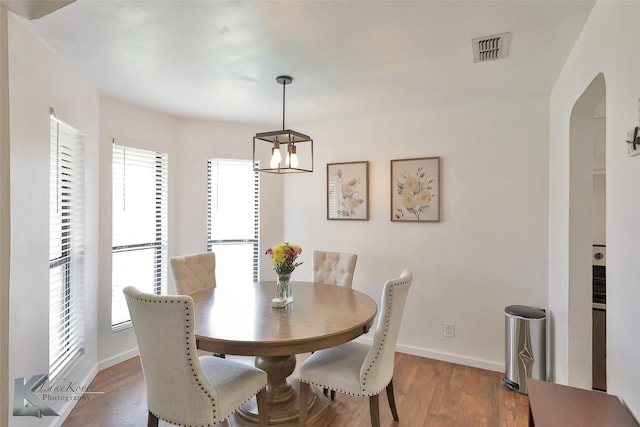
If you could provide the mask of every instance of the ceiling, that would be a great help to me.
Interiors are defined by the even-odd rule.
[[[575,0],[499,1],[211,1],[183,0],[179,1],[77,0],[55,11],[25,22],[61,59],[79,69],[102,94],[133,104],[179,116],[228,121],[273,123],[279,126],[282,120],[282,87],[274,79],[283,73],[293,77],[293,84],[286,86],[286,123],[325,120],[454,104],[481,102],[549,94],[595,2]],[[471,39],[511,31],[510,57],[483,63],[472,63]]]

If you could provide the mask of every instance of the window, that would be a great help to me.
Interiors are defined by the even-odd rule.
[[[258,240],[259,234],[259,173],[253,170],[252,160],[217,159],[213,158],[208,160],[208,231],[207,250],[216,252],[216,283],[223,283],[233,281],[258,281],[259,253]]]
[[[64,123],[56,119],[52,111],[50,122],[50,186],[49,219],[49,377],[54,378],[84,352],[84,309],[83,298],[84,276],[84,134]]]
[[[128,286],[134,286],[147,293],[160,294],[165,292],[167,279],[167,228],[168,158],[167,154],[121,146],[114,144],[112,159],[112,294],[112,311],[111,316],[112,330],[116,331],[130,326],[130,318],[122,290]]]

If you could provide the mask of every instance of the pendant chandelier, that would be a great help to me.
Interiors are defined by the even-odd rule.
[[[253,138],[253,154],[254,170],[262,172],[281,174],[308,172],[313,172],[313,140],[307,135],[285,128],[285,91],[286,85],[291,84],[293,80],[291,76],[278,76],[275,80],[283,86],[283,111],[282,130],[257,133]]]

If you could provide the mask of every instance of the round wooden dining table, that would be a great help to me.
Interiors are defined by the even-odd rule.
[[[276,281],[266,281],[253,283],[223,285],[191,294],[195,305],[195,334],[199,346],[221,354],[232,355],[255,356],[255,365],[268,373],[267,395],[270,424],[287,423],[297,419],[299,414],[298,381],[292,377],[296,364],[296,355],[331,347],[350,341],[367,332],[373,323],[377,310],[377,303],[364,293],[346,287],[310,282],[293,281],[293,302],[282,308],[271,307],[271,301],[275,294]],[[258,423],[257,410],[254,399],[243,406],[238,412],[241,418],[251,423]],[[310,399],[311,407],[316,399]]]

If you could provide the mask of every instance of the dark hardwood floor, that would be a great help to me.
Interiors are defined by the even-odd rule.
[[[387,427],[524,427],[528,426],[528,397],[505,389],[502,385],[503,374],[400,353],[396,353],[394,383],[395,395],[400,421],[394,424],[384,392],[380,398],[381,427]],[[144,381],[138,357],[99,372],[91,385],[91,390],[103,393],[89,395],[87,399],[79,401],[62,427],[133,427],[146,426],[147,416]],[[370,425],[368,400],[339,394],[330,406],[310,427],[366,427]],[[170,427],[167,423],[160,422],[161,427]]]

